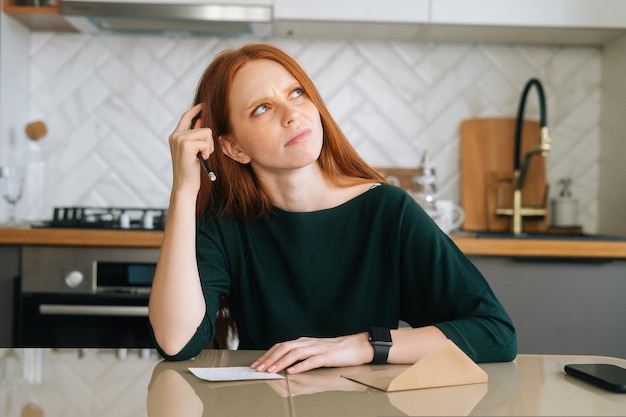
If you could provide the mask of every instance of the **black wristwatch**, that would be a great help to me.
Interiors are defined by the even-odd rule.
[[[371,327],[369,331],[369,340],[372,345],[374,349],[374,356],[371,364],[382,364],[387,363],[387,359],[389,354],[390,349],[393,344],[391,336],[390,329],[386,328],[378,327]]]

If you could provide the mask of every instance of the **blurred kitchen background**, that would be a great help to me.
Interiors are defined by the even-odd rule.
[[[600,42],[532,42],[500,40],[497,35],[482,42],[461,37],[442,41],[394,39],[390,36],[291,36],[271,34],[263,36],[200,36],[177,34],[68,33],[47,31],[32,31],[5,14],[2,18],[0,163],[24,159],[28,142],[23,127],[32,120],[44,120],[49,132],[40,142],[45,152],[47,168],[47,206],[88,206],[167,207],[171,180],[170,160],[167,139],[182,113],[190,106],[199,76],[218,51],[254,41],[266,41],[283,48],[296,57],[317,84],[333,115],[362,156],[376,167],[416,168],[422,153],[427,149],[436,164],[441,198],[461,202],[459,125],[463,119],[475,117],[515,117],[522,89],[529,78],[539,78],[545,89],[553,147],[547,158],[547,178],[552,198],[558,193],[560,178],[571,177],[573,196],[579,200],[579,221],[585,232],[626,232],[623,220],[616,229],[600,221],[602,147],[617,138],[602,139],[603,96],[609,87],[604,83],[605,45]],[[527,100],[526,117],[539,119],[535,92]],[[0,202],[0,218],[4,211]]]

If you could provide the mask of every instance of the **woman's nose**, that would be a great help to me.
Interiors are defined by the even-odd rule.
[[[286,105],[283,105],[282,113],[281,118],[282,116],[282,125],[287,126],[294,122],[295,120],[298,116],[298,112],[295,106],[293,106],[289,104],[284,104]]]

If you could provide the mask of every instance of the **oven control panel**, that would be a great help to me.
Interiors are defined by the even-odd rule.
[[[131,248],[85,247],[29,246],[24,246],[22,252],[21,271],[21,292],[35,293],[148,293],[151,285],[159,253],[159,248]]]
[[[84,281],[84,277],[83,273],[77,270],[73,270],[66,275],[64,281],[66,285],[70,288],[76,288],[80,286],[83,282]]]

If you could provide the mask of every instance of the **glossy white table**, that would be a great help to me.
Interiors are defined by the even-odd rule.
[[[200,380],[187,371],[187,367],[247,366],[260,352],[206,350],[193,361],[177,362],[164,362],[153,352],[149,358],[142,357],[141,352],[131,350],[126,358],[120,358],[116,350],[102,350],[0,349],[0,416],[93,417],[129,417],[218,416],[222,417],[255,416],[333,416],[350,417],[424,415],[626,415],[626,394],[612,393],[572,378],[562,371],[566,363],[610,363],[626,367],[626,359],[590,356],[519,355],[513,363],[480,364],[489,375],[489,383],[387,393],[344,379],[341,375],[350,372],[386,369],[392,365],[368,366],[338,369],[321,369],[279,380],[254,382],[208,382]]]

